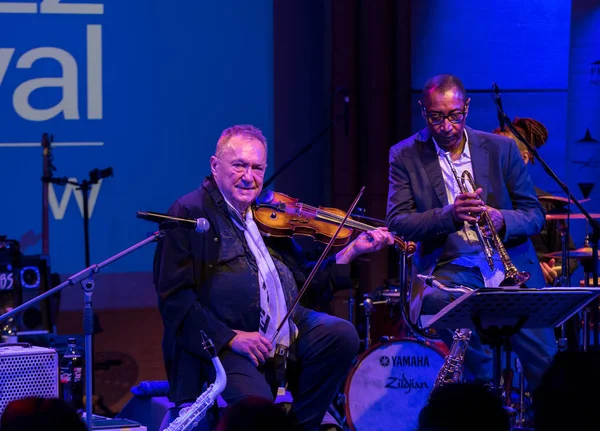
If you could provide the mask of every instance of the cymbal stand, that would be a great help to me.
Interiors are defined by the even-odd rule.
[[[354,319],[355,304],[354,293],[352,290],[349,290],[348,302],[348,321],[354,325],[355,324]]]
[[[504,340],[503,345],[505,356],[505,367],[502,372],[502,376],[504,385],[503,391],[504,389],[506,407],[511,407],[512,400],[511,397],[513,386],[514,371],[511,366],[512,361],[512,357],[511,352],[512,348],[508,340]]]
[[[523,426],[525,421],[524,415],[525,409],[525,379],[524,370],[520,361],[517,356],[515,359],[515,364],[517,371],[519,374],[519,404],[517,409],[517,413],[516,426]]]
[[[364,299],[365,298],[362,304],[364,309],[365,315],[365,334],[364,345],[365,351],[369,349],[371,345],[371,316],[373,308],[373,301],[368,293],[364,295]]]
[[[590,340],[589,323],[589,318],[590,306],[597,307],[597,302],[592,300],[592,303],[587,305],[586,306],[583,311],[583,351],[587,353],[588,349]],[[590,280],[593,275],[593,266],[594,260],[590,258],[591,259],[582,259],[581,261],[584,271],[584,287],[590,287]],[[586,237],[586,239],[584,243],[584,247],[589,247],[589,242]],[[593,323],[597,326],[597,321]]]
[[[561,238],[561,275],[557,279],[556,285],[565,287],[567,286],[571,286],[569,262],[568,233],[568,225],[559,223],[559,231]],[[568,349],[568,341],[566,331],[566,323],[563,323],[560,328],[561,332],[561,336],[558,340],[558,345],[559,351],[563,352]]]

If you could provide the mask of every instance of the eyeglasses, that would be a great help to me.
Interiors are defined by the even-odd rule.
[[[453,112],[447,115],[439,113],[435,113],[429,114],[425,113],[425,116],[430,124],[435,125],[439,125],[443,123],[445,119],[448,119],[450,123],[456,124],[461,123],[465,118],[467,110],[467,104],[462,111],[458,112]],[[424,106],[422,111],[426,112]]]

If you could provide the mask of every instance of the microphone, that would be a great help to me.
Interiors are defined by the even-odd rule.
[[[417,276],[420,280],[424,281],[427,286],[433,287],[445,292],[450,293],[454,293],[458,294],[467,293],[474,290],[470,288],[462,285],[455,287],[448,287],[443,284],[437,280],[435,276],[431,275],[427,276],[421,274],[417,274]]]
[[[500,131],[505,132],[505,122],[503,114],[503,109],[501,97],[500,93],[499,88],[496,83],[493,83],[493,90],[495,95],[495,99],[497,102],[497,106],[498,110],[497,114],[500,127]]]
[[[180,227],[202,233],[206,232],[210,228],[210,224],[207,219],[203,218],[192,219],[176,217],[165,214],[152,212],[138,211],[137,213],[137,217],[145,220],[160,223],[165,223],[174,224]]]
[[[425,276],[421,274],[417,274],[418,278],[425,282],[425,284],[431,287],[435,287],[436,288],[444,291],[448,288],[438,281],[437,280],[434,276]]]

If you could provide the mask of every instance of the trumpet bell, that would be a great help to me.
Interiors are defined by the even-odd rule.
[[[526,272],[518,272],[513,275],[509,275],[500,283],[499,287],[507,287],[512,286],[524,288],[526,283],[531,277],[530,273]]]

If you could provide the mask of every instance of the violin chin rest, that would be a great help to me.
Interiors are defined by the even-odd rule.
[[[256,198],[256,202],[259,206],[262,203],[270,203],[273,201],[274,197],[274,192],[271,190],[262,190],[258,197]]]

